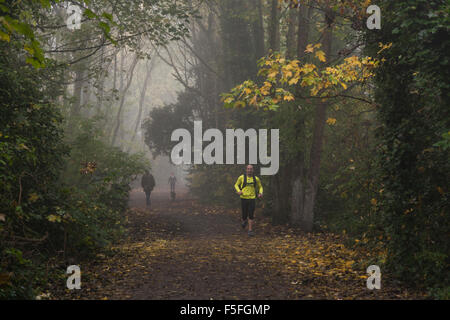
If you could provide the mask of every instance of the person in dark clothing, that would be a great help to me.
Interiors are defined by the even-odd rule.
[[[151,193],[155,186],[155,181],[153,176],[147,169],[142,177],[141,184],[144,191],[146,195],[146,203],[147,207],[150,207],[151,206],[151,202],[150,197]]]
[[[170,186],[171,199],[174,200],[175,200],[175,191],[176,177],[175,177],[173,172],[172,171],[170,178],[169,176],[168,182]]]

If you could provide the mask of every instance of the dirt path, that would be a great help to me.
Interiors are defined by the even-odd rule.
[[[138,243],[151,241],[159,247],[158,254],[150,253],[146,277],[142,277],[142,282],[131,294],[132,299],[278,299],[290,298],[286,289],[287,279],[277,272],[267,270],[258,258],[265,253],[258,240],[258,236],[250,239],[240,226],[239,215],[228,212],[224,214],[219,208],[205,208],[189,200],[179,200],[172,202],[163,199],[164,195],[155,195],[151,212],[138,211],[131,228],[137,230],[142,223],[159,227],[161,233],[152,235],[138,232],[134,233],[133,242]],[[134,207],[139,207],[143,200],[136,194],[133,200]],[[250,258],[246,253],[251,253]]]
[[[130,202],[131,209],[128,213],[128,230],[126,238],[118,245],[112,248],[111,254],[107,256],[100,254],[90,265],[83,266],[83,289],[76,292],[66,292],[66,298],[97,299],[277,299],[329,299],[418,298],[416,294],[384,284],[382,290],[369,291],[366,287],[365,266],[358,266],[358,262],[364,254],[361,250],[351,250],[343,246],[341,238],[328,234],[306,234],[284,227],[273,227],[265,220],[259,217],[255,237],[250,238],[240,226],[239,211],[201,205],[191,200],[168,201],[168,195],[164,192],[152,194],[152,210],[146,210],[143,206],[145,199],[142,193],[133,193]]]

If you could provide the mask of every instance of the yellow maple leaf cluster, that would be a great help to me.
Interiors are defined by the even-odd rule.
[[[333,125],[335,124],[337,120],[334,118],[328,118],[326,122],[328,125]]]
[[[320,63],[304,62],[297,59],[293,60],[286,59],[278,53],[271,55],[260,60],[258,75],[264,78],[263,84],[259,85],[249,79],[232,89],[231,92],[223,95],[223,101],[227,107],[244,107],[247,105],[273,110],[279,107],[278,104],[283,101],[291,101],[295,100],[294,95],[288,90],[283,88],[298,86],[309,89],[310,96],[315,97],[320,97],[324,99],[330,96],[337,96],[342,89],[347,90],[350,84],[357,83],[363,83],[374,75],[373,71],[379,64],[379,60],[369,57],[363,57],[353,56],[345,58],[341,63],[333,66],[324,66],[323,64],[326,60],[325,53],[320,50],[321,43],[314,45],[310,44],[307,46],[305,52],[313,56]]]

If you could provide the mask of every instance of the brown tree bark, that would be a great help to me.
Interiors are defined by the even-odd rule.
[[[130,144],[128,150],[129,153],[131,149],[136,136],[137,131],[141,122],[142,113],[145,100],[146,94],[149,84],[151,78],[151,74],[154,66],[154,63],[155,59],[153,58],[150,63],[147,67],[147,70],[140,96],[139,107],[137,118],[136,120],[132,138],[131,137]]]
[[[273,50],[274,51],[279,51],[280,49],[280,16],[278,6],[278,0],[271,0],[270,20],[269,23],[269,49]]]
[[[310,165],[306,179],[303,209],[300,220],[300,225],[302,229],[308,232],[312,231],[314,218],[314,210],[319,182],[321,157],[322,153],[324,130],[326,119],[326,113],[329,103],[327,102],[322,102],[317,105],[314,121],[313,135],[310,156]],[[330,60],[332,41],[332,25],[334,21],[334,16],[332,10],[329,9],[325,11],[325,19],[326,27],[323,36],[322,47],[328,61]]]
[[[287,58],[292,59],[296,56],[296,50],[297,52],[296,43],[296,33],[298,10],[297,8],[289,8],[288,18],[288,29],[286,37],[287,54]]]
[[[128,77],[126,85],[124,85],[122,81],[121,86],[122,87],[124,88],[121,90],[121,99],[118,112],[116,118],[116,124],[113,135],[111,145],[114,146],[120,127],[123,108],[126,96],[126,94],[131,84],[134,74],[134,70],[138,61],[138,57],[139,56],[135,55],[129,71]]]
[[[305,166],[304,151],[300,151],[295,157],[291,169],[291,174],[290,179],[292,180],[291,187],[292,185],[291,193],[289,219],[290,223],[297,225],[301,225],[302,218],[304,214],[305,196],[305,181],[306,183],[305,174],[306,170]],[[312,10],[308,5],[308,2],[302,2],[296,10],[290,9],[297,14],[297,34],[295,48],[297,57],[301,58],[303,55],[309,40],[309,20]],[[304,137],[304,127],[305,125],[303,121],[299,121],[295,129],[296,135],[299,136]]]
[[[84,80],[84,76],[85,72],[83,67],[79,67],[75,72],[74,94],[74,102],[71,109],[71,116],[77,116],[80,114],[82,103],[82,92]]]
[[[297,53],[298,57],[302,57],[305,53],[304,52],[308,43],[309,35],[309,29],[310,31],[309,23],[312,13],[312,9],[308,6],[308,2],[302,2],[299,8],[298,13],[298,18],[297,49]]]
[[[275,211],[272,217],[272,222],[275,224],[283,224],[289,222],[289,203],[290,177],[290,164],[280,167],[278,174],[274,178],[275,193],[274,206]]]
[[[252,0],[253,2],[253,6],[256,13],[256,18],[253,24],[254,35],[255,41],[255,47],[256,59],[259,59],[265,55],[264,32],[263,19],[263,15],[262,0]]]

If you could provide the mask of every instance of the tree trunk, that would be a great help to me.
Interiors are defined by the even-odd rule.
[[[135,56],[130,69],[128,78],[127,83],[121,92],[121,100],[119,108],[116,119],[116,124],[112,139],[111,145],[114,146],[120,127],[121,122],[122,112],[125,100],[126,94],[131,84],[134,74],[134,70],[138,61],[138,57],[136,54]],[[123,85],[123,78],[121,81],[121,88]]]
[[[75,71],[74,97],[74,102],[71,109],[71,116],[78,116],[80,113],[81,108],[82,104],[82,92],[83,86],[84,68],[80,68]]]
[[[256,18],[253,25],[253,29],[255,40],[255,49],[256,59],[259,59],[265,55],[264,34],[263,17],[262,0],[253,0],[253,6],[256,13]]]
[[[274,51],[279,51],[280,49],[280,24],[279,17],[278,0],[271,0],[271,10],[270,14],[269,31],[269,49],[270,49]]]
[[[296,28],[298,12],[298,9],[294,8],[289,8],[288,21],[288,29],[286,38],[287,52],[287,58],[292,59],[295,57],[297,48],[296,47]]]
[[[153,58],[147,68],[147,72],[146,75],[141,92],[139,104],[139,108],[135,126],[128,150],[129,153],[132,147],[132,143],[134,142],[137,131],[141,122],[142,113],[145,100],[146,94],[151,77],[151,74],[153,69],[155,58]]]
[[[311,17],[312,12],[311,8],[307,6],[307,3],[301,3],[298,13],[298,26],[297,49],[297,54],[299,58],[305,54],[305,50],[308,43],[309,35],[309,21]]]
[[[305,194],[306,188],[304,152],[300,151],[298,155],[295,157],[296,161],[292,171],[292,181],[291,200],[290,221],[292,224],[301,226],[304,219],[305,199]],[[301,58],[303,55],[309,40],[309,23],[308,23],[312,10],[307,6],[307,2],[302,2],[299,7],[298,12],[298,17],[297,21],[298,25],[297,36],[297,57]],[[301,136],[305,138],[303,131],[305,126],[304,121],[300,121],[296,127],[296,135]]]
[[[314,209],[319,182],[321,157],[323,144],[324,129],[326,121],[326,111],[328,106],[328,102],[322,102],[317,105],[314,123],[313,135],[310,156],[310,166],[306,180],[303,213],[301,219],[301,228],[308,232],[312,231],[314,218]],[[327,26],[324,31],[323,40],[323,48],[328,62],[330,60],[332,41],[332,24],[334,21],[334,16],[332,10],[327,10],[325,14],[325,21]]]
[[[104,96],[104,87],[105,83],[106,73],[109,67],[109,65],[105,67],[104,64],[104,47],[102,47],[101,52],[101,71],[100,76],[98,81],[97,98],[97,102],[96,111],[97,113],[101,112],[103,106]]]
[[[274,213],[272,217],[272,222],[275,224],[283,224],[289,222],[289,201],[290,179],[290,164],[285,166],[281,167],[278,173],[274,178],[275,186],[275,194],[276,196],[274,200]]]
[[[291,207],[289,219],[291,224],[297,225],[301,225],[302,215],[303,217],[304,201],[305,194],[304,180],[304,160],[303,153],[301,152],[296,158],[295,166],[293,168],[292,174],[293,178],[291,194]]]
[[[90,100],[92,91],[91,90],[91,85],[89,81],[90,80],[87,80],[83,82],[82,97],[82,105],[81,109],[85,109],[88,105]],[[90,115],[90,110],[89,111],[88,109],[87,114]]]

